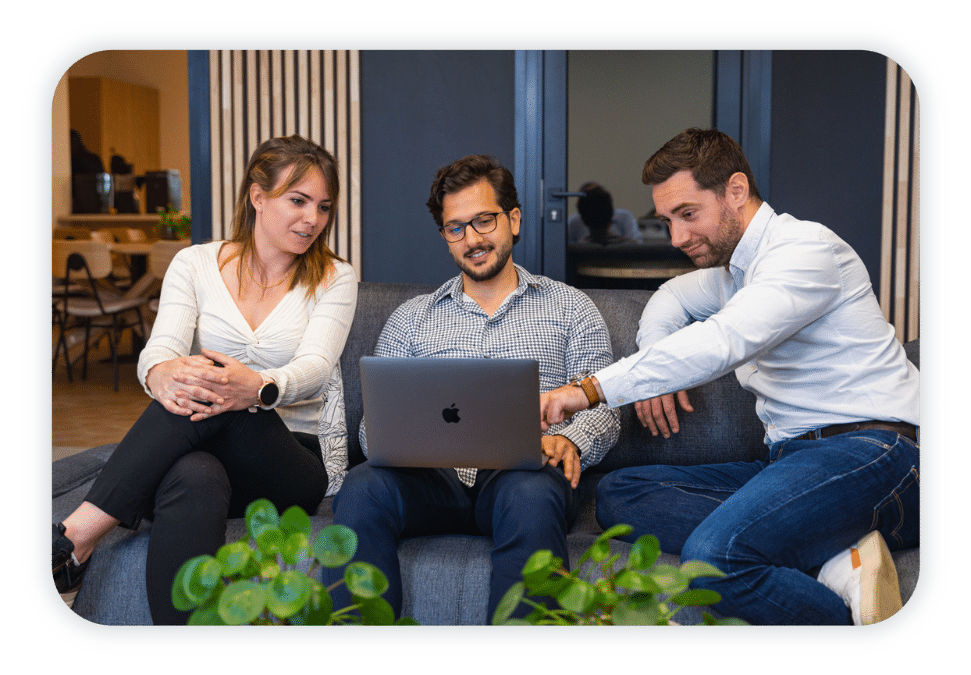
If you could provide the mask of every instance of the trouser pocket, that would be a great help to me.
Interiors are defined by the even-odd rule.
[[[871,529],[879,530],[891,551],[919,546],[919,474],[916,466],[911,466],[908,472],[888,496],[875,507]]]

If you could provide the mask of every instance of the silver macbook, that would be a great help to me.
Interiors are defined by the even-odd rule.
[[[540,427],[538,362],[534,360],[493,359],[403,358],[362,357],[360,361],[364,417],[366,421],[368,462],[376,466],[440,468],[539,469],[543,465]]]

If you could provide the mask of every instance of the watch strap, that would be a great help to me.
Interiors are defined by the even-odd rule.
[[[588,408],[592,408],[600,404],[600,398],[592,379],[592,377],[588,376],[579,381],[579,385],[587,397],[589,404]]]

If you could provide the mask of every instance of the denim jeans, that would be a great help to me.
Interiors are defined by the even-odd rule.
[[[655,534],[665,552],[681,555],[682,560],[701,560],[718,567],[727,577],[697,579],[692,586],[718,591],[723,599],[715,608],[721,615],[741,618],[753,624],[852,624],[850,612],[841,599],[815,579],[811,572],[872,530],[879,530],[892,551],[919,545],[919,447],[913,440],[885,430],[864,430],[816,440],[787,440],[771,445],[766,461],[689,466],[644,466],[618,470],[603,478],[597,490],[597,520],[604,528],[623,522],[634,526],[630,541],[643,534]]]
[[[383,596],[391,605],[397,618],[401,616],[403,591],[397,548],[401,537],[441,534],[472,534],[492,536],[490,591],[487,617],[489,621],[506,591],[516,582],[522,580],[522,567],[536,550],[549,549],[569,566],[566,534],[577,513],[575,492],[566,480],[560,467],[545,466],[540,471],[479,471],[474,488],[465,488],[453,469],[419,469],[374,467],[366,463],[352,467],[334,501],[334,522],[350,527],[358,536],[358,549],[355,559],[376,565],[389,579],[389,588]],[[348,607],[352,602],[344,584],[332,591],[335,608]],[[329,585],[343,578],[345,568],[324,568],[321,573],[324,584]],[[514,616],[526,614],[532,609],[523,604]]]

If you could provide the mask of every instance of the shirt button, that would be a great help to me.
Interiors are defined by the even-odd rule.
[[[756,371],[757,369],[758,368],[754,365],[750,365],[749,367],[752,372]]]

